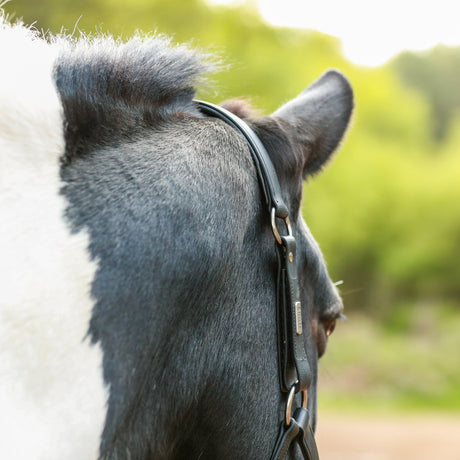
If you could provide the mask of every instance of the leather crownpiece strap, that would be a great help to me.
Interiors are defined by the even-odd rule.
[[[296,257],[296,242],[290,226],[289,211],[283,200],[277,175],[268,153],[259,138],[247,124],[237,116],[223,108],[207,102],[195,101],[202,114],[222,119],[245,137],[255,164],[268,209],[275,238],[278,263],[276,315],[277,325],[279,377],[281,391],[289,394],[286,406],[286,419],[282,422],[271,460],[283,460],[294,441],[298,444],[305,459],[319,460],[313,432],[309,424],[309,415],[306,405],[307,390],[311,384],[312,374],[305,348],[303,336],[302,314]],[[291,413],[294,395],[302,391],[303,399],[302,407],[297,408],[292,416]],[[281,237],[276,226],[276,218],[284,220],[289,234]]]
[[[232,113],[223,108],[207,102],[201,101],[196,101],[202,113],[208,115],[221,119],[230,125],[242,134],[245,138],[248,144],[257,169],[270,214],[272,208],[275,208],[276,216],[283,219],[288,216],[288,209],[282,198],[281,191],[277,175],[270,158],[259,138],[249,126],[241,119]]]

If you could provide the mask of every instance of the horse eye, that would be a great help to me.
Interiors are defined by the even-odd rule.
[[[336,320],[333,320],[328,326],[326,330],[326,334],[328,337],[334,332],[336,325]]]

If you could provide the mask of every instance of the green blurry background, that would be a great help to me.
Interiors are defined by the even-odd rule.
[[[336,67],[348,76],[355,90],[356,109],[352,127],[339,154],[324,174],[312,179],[306,186],[303,215],[323,249],[333,279],[344,280],[342,291],[349,320],[337,328],[321,366],[320,409],[390,411],[399,410],[409,411],[428,410],[460,411],[460,193],[460,48],[438,47],[422,54],[404,53],[380,68],[357,67],[342,57],[340,40],[315,32],[272,27],[264,23],[250,3],[237,7],[212,6],[199,0],[61,0],[16,0],[3,6],[6,11],[45,31],[79,33],[109,32],[127,38],[137,29],[171,34],[177,42],[186,41],[219,55],[228,67],[213,77],[213,84],[199,95],[216,102],[236,96],[249,96],[262,113],[268,113],[300,92],[327,68]]]

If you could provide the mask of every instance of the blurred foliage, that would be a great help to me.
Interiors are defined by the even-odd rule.
[[[452,118],[460,111],[459,75],[460,71],[460,48],[448,47],[439,45],[435,48],[426,52],[415,53],[407,52],[401,54],[393,61],[393,66],[406,84],[418,89],[425,94],[431,104],[431,119],[433,126],[433,134],[437,140],[442,141],[446,138]]]
[[[320,388],[319,405],[320,410],[360,412],[375,412],[388,413],[398,411],[439,411],[457,413],[460,409],[460,393],[457,388],[460,377],[457,352],[460,348],[460,317],[455,306],[447,304],[437,304],[435,308],[427,302],[418,304],[399,304],[386,328],[381,327],[367,317],[356,313],[351,315],[352,328],[340,324],[331,340],[330,346],[321,363],[319,381]]]
[[[326,257],[332,277],[344,280],[343,294],[347,310],[365,310],[390,322],[402,305],[429,300],[432,306],[448,302],[458,307],[460,303],[460,157],[459,66],[459,50],[439,48],[424,56],[406,54],[384,67],[373,69],[357,67],[346,61],[342,55],[340,40],[315,32],[272,27],[264,23],[250,3],[243,7],[211,6],[200,0],[132,0],[128,3],[119,0],[15,0],[4,6],[5,10],[42,29],[57,33],[63,28],[73,34],[107,32],[127,38],[137,30],[170,34],[178,42],[186,41],[217,54],[228,67],[213,77],[212,89],[204,89],[200,96],[218,102],[229,97],[253,96],[253,104],[268,112],[293,97],[329,67],[339,68],[348,76],[355,90],[356,108],[353,124],[342,150],[325,174],[311,180],[306,186],[303,212]]]

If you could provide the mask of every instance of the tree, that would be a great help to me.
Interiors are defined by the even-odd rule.
[[[397,57],[393,64],[396,71],[405,83],[424,93],[430,103],[432,112],[433,136],[438,141],[444,141],[448,132],[451,121],[460,107],[460,86],[459,82],[460,68],[460,47],[437,46],[428,52],[420,53],[406,52]]]

